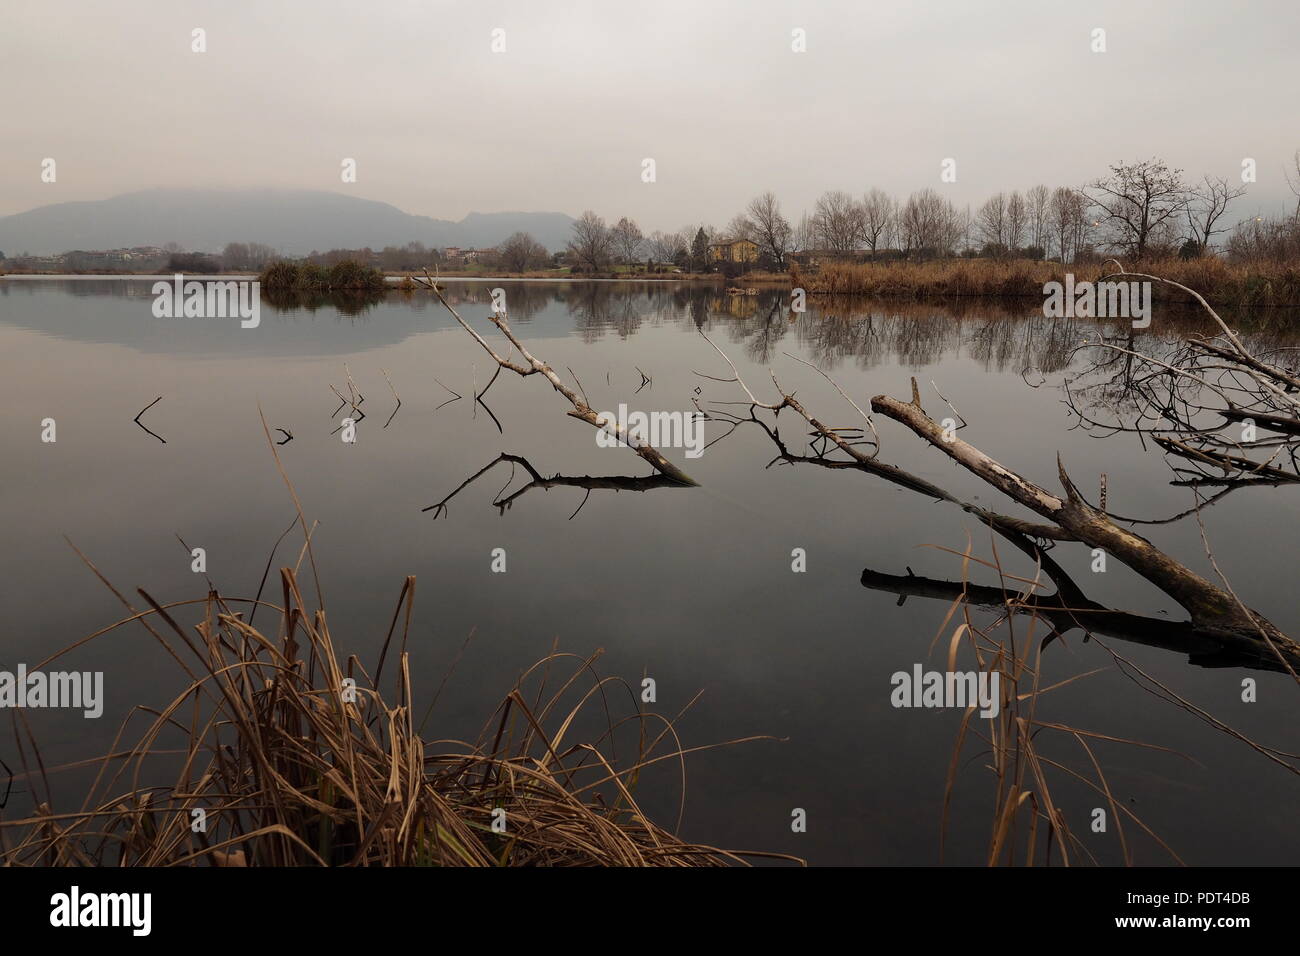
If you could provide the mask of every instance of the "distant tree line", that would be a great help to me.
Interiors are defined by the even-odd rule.
[[[755,244],[752,268],[783,269],[798,255],[855,259],[963,257],[1053,259],[1072,264],[1117,254],[1131,261],[1178,256],[1195,259],[1220,248],[1231,260],[1286,260],[1300,257],[1300,154],[1297,150],[1289,180],[1298,205],[1292,213],[1233,222],[1229,206],[1246,193],[1246,186],[1209,174],[1194,182],[1159,158],[1111,165],[1107,174],[1079,187],[1037,185],[1025,191],[998,192],[976,207],[959,208],[935,188],[925,188],[900,199],[874,187],[860,196],[837,190],[827,191],[794,223],[784,215],[774,192],[761,193],[722,229],[694,223],[674,233],[654,232],[647,236],[626,216],[612,225],[590,210],[574,222],[565,255],[574,271],[597,272],[643,264],[648,272],[672,268],[695,272],[732,265],[710,261],[709,248],[713,243],[746,240]]]

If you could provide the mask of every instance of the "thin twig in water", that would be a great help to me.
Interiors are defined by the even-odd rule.
[[[393,411],[383,427],[386,429],[396,415],[402,404],[400,397],[397,394],[387,370],[381,368],[380,370],[389,386],[392,393],[396,401],[396,405]]]
[[[163,443],[167,441],[152,431],[140,421],[140,417],[147,411],[162,400],[163,396],[159,395],[154,401],[150,403],[137,414],[134,419],[135,423],[143,430]]]

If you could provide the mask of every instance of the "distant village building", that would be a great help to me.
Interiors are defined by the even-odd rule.
[[[759,248],[757,244],[749,240],[743,239],[728,241],[709,244],[708,255],[710,262],[751,263],[757,261]]]

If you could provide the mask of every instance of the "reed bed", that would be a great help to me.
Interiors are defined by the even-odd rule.
[[[812,294],[848,294],[916,298],[973,296],[1043,298],[1043,283],[1064,280],[1065,273],[1072,273],[1077,281],[1094,281],[1118,271],[1114,262],[1071,264],[1025,260],[953,259],[947,260],[852,263],[828,263],[812,273],[793,268],[790,281]],[[1300,262],[1258,262],[1238,266],[1215,256],[1196,259],[1176,258],[1136,265],[1125,263],[1125,269],[1158,275],[1194,289],[1215,304],[1240,307],[1300,306]],[[1187,296],[1167,286],[1155,285],[1152,290],[1157,300],[1182,301]]]
[[[742,863],[755,856],[686,842],[648,818],[635,799],[637,779],[648,766],[664,763],[684,775],[684,755],[671,720],[640,711],[636,704],[619,718],[616,698],[637,698],[622,680],[596,677],[592,660],[554,653],[525,673],[504,699],[476,743],[424,739],[420,732],[406,648],[415,580],[408,577],[372,677],[353,656],[341,660],[323,610],[308,611],[292,568],[281,571],[283,602],[229,601],[213,590],[202,600],[162,605],[140,590],[149,607],[96,634],[95,640],[136,623],[144,625],[187,674],[184,689],[162,709],[135,708],[149,723],[130,745],[122,744],[132,717],[124,721],[110,752],[92,762],[96,777],[79,810],[57,811],[40,798],[41,783],[59,768],[45,768],[35,748],[23,748],[25,773],[15,775],[33,787],[35,811],[20,819],[0,820],[0,865],[111,866],[518,866],[522,865],[709,866]],[[585,710],[597,708],[605,731],[592,739],[572,739]],[[639,746],[621,769],[612,755],[614,737],[630,729]],[[251,606],[277,611],[278,630],[268,634],[244,618]],[[392,703],[379,692],[386,662],[391,670]],[[151,786],[162,765],[171,765],[172,783]],[[201,614],[191,633],[177,622],[185,612]]]

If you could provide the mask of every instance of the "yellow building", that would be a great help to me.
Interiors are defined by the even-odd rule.
[[[744,239],[730,241],[710,244],[709,249],[709,261],[716,262],[751,263],[758,259],[758,248],[757,243]]]

